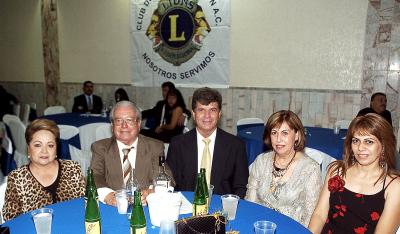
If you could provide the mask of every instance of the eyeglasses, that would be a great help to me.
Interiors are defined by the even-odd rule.
[[[138,118],[127,118],[125,119],[121,118],[117,118],[113,120],[114,125],[118,126],[122,126],[125,123],[130,126],[133,126],[137,124],[139,120]]]

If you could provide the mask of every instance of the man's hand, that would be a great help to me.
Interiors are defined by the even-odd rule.
[[[115,194],[115,192],[109,192],[111,193],[107,194],[104,200],[105,204],[115,206],[116,208],[117,204]]]
[[[143,206],[147,206],[147,199],[146,201],[147,196],[151,193],[154,193],[154,189],[143,189],[141,192],[141,201]]]

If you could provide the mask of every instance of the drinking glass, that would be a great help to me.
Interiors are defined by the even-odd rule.
[[[277,226],[275,223],[269,221],[265,221],[264,220],[260,221],[256,221],[254,224],[254,226],[255,234],[274,234]]]
[[[227,219],[229,220],[233,220],[235,219],[238,202],[240,198],[239,197],[239,196],[232,194],[225,194],[227,195],[222,195],[221,197],[223,209],[227,214]]]
[[[50,208],[40,208],[42,209],[35,210],[31,212],[35,226],[36,232],[38,234],[51,234],[51,230],[52,218],[53,210]]]
[[[209,196],[208,200],[209,208],[211,206],[211,202],[213,193],[214,186],[210,184],[208,190]]]
[[[162,220],[160,223],[160,230],[159,234],[176,234],[176,230],[174,221],[170,220]]]
[[[121,190],[117,190],[115,195],[117,203],[118,213],[121,214],[125,214],[127,213],[128,205],[128,199],[127,194],[125,189],[119,189]]]

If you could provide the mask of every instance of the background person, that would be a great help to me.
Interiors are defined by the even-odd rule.
[[[142,118],[147,120],[146,121],[146,126],[150,129],[154,129],[161,125],[166,113],[168,113],[168,107],[166,97],[170,89],[175,89],[175,85],[171,82],[167,81],[169,82],[164,82],[161,87],[162,91],[162,95],[163,99],[158,101],[155,106],[151,109],[146,110],[142,111]],[[192,116],[189,110],[185,109],[183,111],[184,113],[178,119],[178,126],[184,126],[186,115],[188,119]]]
[[[103,106],[102,98],[98,96],[93,94],[94,89],[94,85],[93,82],[89,81],[85,81],[83,84],[83,92],[85,93],[75,97],[73,105],[72,112],[85,113],[89,112],[95,114],[100,114]]]
[[[214,185],[214,194],[235,194],[243,198],[246,192],[246,187],[248,175],[248,166],[245,145],[242,140],[235,136],[228,133],[217,127],[218,122],[221,116],[222,97],[218,91],[206,87],[198,89],[194,92],[192,100],[192,109],[193,119],[197,127],[186,133],[172,138],[168,151],[167,163],[170,167],[175,179],[176,185],[175,189],[182,191],[194,191],[196,182],[196,175],[200,170],[200,166],[206,168],[206,174],[208,183]],[[206,144],[208,144],[208,151],[206,145]]]
[[[115,101],[116,103],[120,101],[129,101],[129,98],[127,92],[122,88],[118,88],[115,92],[114,97],[115,95]]]
[[[169,143],[172,137],[179,135],[183,133],[184,126],[179,126],[178,123],[180,117],[182,116],[183,112],[186,108],[186,106],[181,93],[178,89],[170,89],[166,97],[167,104],[168,108],[166,108],[167,112],[165,113],[164,118],[161,124],[154,129],[142,129],[141,134],[160,140],[166,143]]]
[[[79,165],[75,161],[57,159],[57,143],[59,139],[59,129],[54,121],[44,119],[36,119],[27,128],[25,134],[26,141],[28,145],[28,156],[30,159],[30,163],[13,171],[8,175],[8,179],[5,197],[5,201],[2,212],[5,220],[11,219],[19,215],[51,204],[76,198],[83,196],[85,192],[85,181]]]
[[[307,227],[318,198],[321,185],[320,167],[317,163],[304,153],[305,139],[304,128],[298,116],[291,111],[285,110],[281,110],[271,115],[265,125],[264,138],[265,143],[274,150],[260,154],[251,166],[247,192],[245,199],[266,206],[275,210],[292,218]]]
[[[113,108],[110,114],[113,136],[109,138],[97,141],[93,143],[91,148],[92,154],[91,167],[93,170],[94,179],[98,190],[99,200],[106,204],[116,206],[115,191],[126,187],[126,176],[124,179],[124,158],[123,149],[130,149],[128,156],[128,162],[129,166],[128,175],[129,177],[131,167],[135,169],[135,174],[142,189],[142,201],[145,205],[145,198],[150,191],[149,186],[153,184],[153,180],[158,173],[159,169],[159,156],[164,153],[164,144],[160,141],[139,134],[141,119],[141,113],[134,103],[127,101],[119,101]],[[168,167],[166,165],[167,173],[172,177]]]
[[[370,107],[365,108],[359,111],[357,115],[358,116],[362,116],[368,113],[374,113],[378,114],[388,121],[392,126],[392,120],[390,111],[386,110],[387,105],[387,101],[386,94],[379,92],[376,93],[374,93],[371,97],[370,103]]]
[[[378,115],[370,113],[356,118],[350,124],[344,144],[344,155],[343,160],[333,162],[330,167],[316,208],[308,228],[314,233],[395,233],[400,223],[400,186],[399,173],[395,169],[396,141],[392,128],[387,121]]]

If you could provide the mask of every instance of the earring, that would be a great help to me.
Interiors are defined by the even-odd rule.
[[[29,160],[31,157],[30,155],[27,156]]]
[[[384,168],[386,165],[386,161],[382,158],[379,159],[379,164],[381,168]]]
[[[353,153],[351,156],[351,165],[354,165],[356,160],[355,161],[355,157]]]

